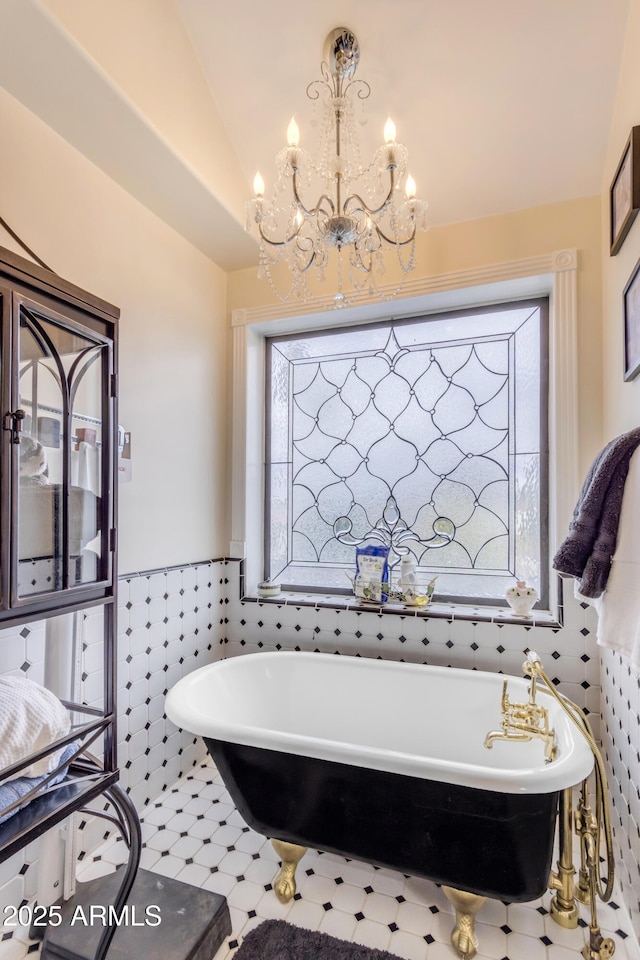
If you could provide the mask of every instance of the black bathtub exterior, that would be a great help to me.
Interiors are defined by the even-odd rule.
[[[539,899],[547,889],[552,859],[558,794],[508,794],[416,778],[205,738],[206,745],[238,810],[249,826],[267,836],[383,866],[473,893],[510,902]]]

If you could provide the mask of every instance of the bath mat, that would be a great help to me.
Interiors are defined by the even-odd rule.
[[[401,960],[397,956],[386,951],[348,942],[323,933],[316,932],[279,920],[268,920],[263,922],[248,933],[232,960]]]

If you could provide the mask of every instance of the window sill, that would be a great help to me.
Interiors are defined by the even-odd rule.
[[[293,607],[297,608],[330,609],[340,611],[349,611],[367,615],[390,615],[420,619],[438,619],[492,623],[499,625],[510,624],[528,627],[545,627],[558,629],[563,625],[549,610],[533,610],[529,617],[516,617],[511,610],[503,607],[476,606],[461,604],[433,602],[422,608],[411,608],[402,604],[389,602],[379,606],[374,604],[364,604],[349,596],[300,593],[283,591],[276,597],[241,596],[241,602]]]

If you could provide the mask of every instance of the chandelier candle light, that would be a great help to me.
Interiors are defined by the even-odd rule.
[[[278,177],[272,201],[265,198],[265,184],[259,172],[254,179],[254,198],[247,203],[247,230],[255,223],[260,243],[260,277],[266,277],[280,299],[315,299],[307,282],[313,272],[322,280],[333,248],[337,251],[337,293],[333,296],[334,306],[342,306],[366,295],[389,299],[396,295],[409,271],[415,267],[415,231],[426,229],[426,202],[417,198],[415,181],[407,172],[407,149],[396,141],[396,126],[390,118],[384,128],[384,142],[367,168],[362,165],[356,136],[354,106],[370,97],[370,86],[364,81],[354,79],[360,55],[357,38],[346,28],[336,28],[327,37],[321,69],[322,79],[309,83],[306,94],[320,110],[320,148],[316,160],[300,146],[300,131],[293,117],[287,131],[288,145],[277,156]],[[375,282],[384,271],[384,253],[393,249],[403,277],[396,288],[379,288]],[[291,287],[284,296],[278,290],[270,267],[284,261],[292,271]],[[318,191],[315,203],[306,199],[314,188]]]

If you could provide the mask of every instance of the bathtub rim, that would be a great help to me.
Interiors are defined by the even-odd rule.
[[[561,756],[550,764],[545,764],[540,741],[540,764],[508,768],[490,765],[492,753],[486,750],[486,764],[446,760],[399,751],[307,736],[293,731],[283,731],[230,721],[222,717],[206,716],[196,709],[188,694],[193,684],[207,676],[245,668],[247,660],[256,658],[263,664],[291,659],[308,661],[319,658],[334,664],[366,664],[369,669],[428,671],[450,679],[452,671],[471,673],[478,680],[495,684],[497,705],[503,679],[521,687],[527,683],[523,678],[504,674],[397,661],[305,651],[260,651],[219,660],[194,670],[176,683],[166,695],[165,711],[168,718],[179,727],[198,736],[313,758],[336,761],[354,766],[504,793],[525,794],[553,793],[576,785],[590,775],[594,762],[591,751],[567,716],[560,714],[565,725],[557,734],[561,747]],[[547,705],[559,709],[550,695],[541,690]],[[517,751],[518,743],[507,745]]]

